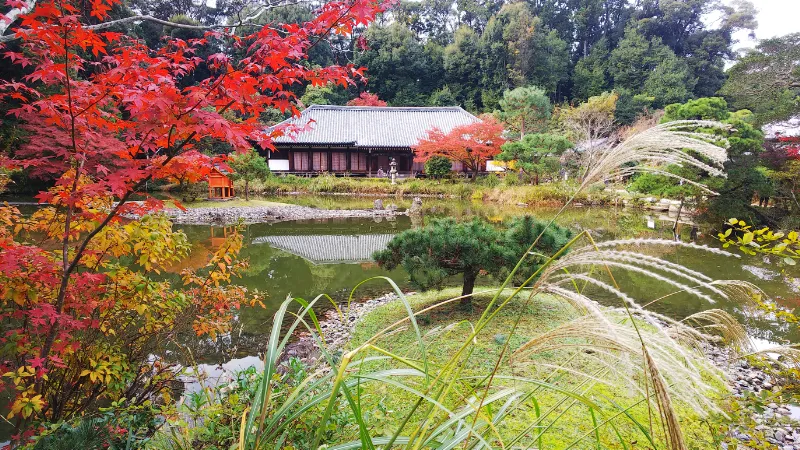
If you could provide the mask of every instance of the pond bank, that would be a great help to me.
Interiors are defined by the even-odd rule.
[[[335,218],[358,218],[391,217],[399,215],[405,215],[406,211],[399,211],[395,208],[379,209],[350,209],[328,210],[288,204],[274,204],[267,206],[226,206],[222,203],[217,207],[206,207],[188,208],[184,210],[174,209],[166,209],[165,212],[175,224],[220,225],[235,224],[241,221],[247,224],[302,220],[326,219]]]

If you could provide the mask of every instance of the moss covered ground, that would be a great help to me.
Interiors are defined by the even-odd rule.
[[[505,419],[496,432],[505,439],[523,432],[525,437],[515,448],[652,448],[643,430],[652,431],[652,439],[661,448],[664,443],[657,418],[652,416],[630,388],[620,388],[614,377],[589,359],[573,358],[573,349],[561,349],[518,358],[508,357],[526,341],[576,316],[572,307],[552,297],[540,295],[528,301],[527,296],[511,301],[478,336],[474,350],[465,363],[462,378],[476,377],[475,382],[493,371],[508,339],[509,345],[495,375],[494,386],[523,387],[516,381],[503,380],[504,375],[546,381],[557,388],[553,389],[537,388],[524,406]],[[470,309],[464,309],[456,302],[419,315],[417,319],[426,343],[429,365],[444,365],[461,345],[489,301],[491,294],[477,294]],[[371,394],[363,397],[364,409],[370,414],[382,416],[388,431],[404,417],[415,400],[413,395],[385,384],[373,383],[364,389]],[[715,422],[704,419],[675,399],[687,446],[698,449],[718,448],[715,442]],[[398,301],[383,306],[360,319],[350,343],[350,349],[379,332],[388,325],[407,316],[404,305]],[[420,360],[419,342],[410,326],[380,339],[377,344],[389,352],[415,360]],[[409,295],[408,302],[415,311],[459,295],[459,288]],[[595,411],[555,389],[582,394],[605,407]],[[573,370],[596,374],[598,379],[610,380],[610,384],[587,382],[585,378],[572,374],[568,371]],[[390,359],[371,363],[371,370],[399,368],[397,361]],[[454,402],[465,391],[462,384],[448,399]],[[486,408],[489,414],[496,413],[499,405]],[[537,426],[530,428],[539,416],[546,416]],[[720,391],[707,393],[713,396],[722,396],[721,384]],[[607,406],[618,404],[626,411]],[[613,425],[601,425],[608,418]],[[422,418],[416,413],[411,422]],[[477,293],[489,288],[476,288]],[[557,366],[568,370],[555,370]],[[535,442],[540,433],[541,441]]]

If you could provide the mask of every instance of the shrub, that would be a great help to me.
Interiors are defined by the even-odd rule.
[[[208,182],[204,181],[193,183],[186,183],[178,187],[178,192],[180,197],[183,202],[193,202],[201,198],[206,198],[208,191]]]
[[[498,176],[493,173],[486,176],[481,179],[481,184],[491,188],[494,188],[500,185],[502,182]]]
[[[445,177],[450,174],[452,167],[452,162],[448,158],[441,156],[433,156],[425,162],[425,171],[428,176],[435,179]]]
[[[516,172],[507,172],[504,177],[503,181],[506,186],[518,186],[522,183],[519,176]]]

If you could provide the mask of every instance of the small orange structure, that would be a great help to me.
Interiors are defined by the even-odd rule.
[[[211,199],[225,199],[235,197],[233,182],[227,175],[228,171],[220,167],[213,167],[208,176],[209,191],[208,198]]]

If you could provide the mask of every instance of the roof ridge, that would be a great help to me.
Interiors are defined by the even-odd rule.
[[[459,105],[449,106],[379,106],[345,105],[324,105],[312,104],[304,110],[315,109],[342,110],[357,110],[361,109],[366,110],[387,110],[391,111],[412,110],[416,111],[421,110],[439,110],[462,111],[469,113]]]

